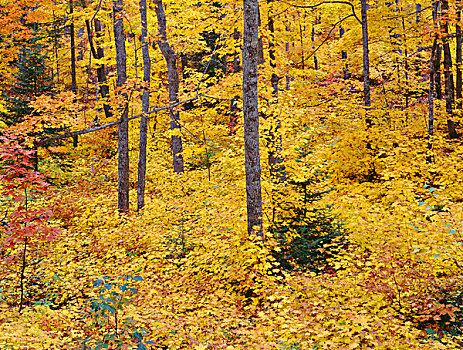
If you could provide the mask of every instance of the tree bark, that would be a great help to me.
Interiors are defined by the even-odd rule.
[[[443,39],[444,62],[445,93],[447,120],[448,131],[450,138],[457,138],[458,136],[455,129],[455,125],[452,118],[453,114],[454,94],[454,85],[452,67],[452,60],[449,42],[450,41],[449,26],[449,20],[448,16],[449,12],[449,7],[448,0],[442,0],[442,10],[445,17],[443,24],[443,34],[442,41]]]
[[[147,4],[146,0],[140,0],[141,30],[141,38],[144,73],[143,80],[146,85],[143,87],[142,102],[142,112],[147,114],[149,107],[149,96],[150,92],[149,89],[151,70],[151,64],[149,52],[149,48],[147,38],[148,34],[147,23]],[[145,204],[145,191],[146,169],[147,142],[148,117],[145,115],[140,118],[140,131],[139,150],[138,173],[137,198],[137,211],[141,210]]]
[[[244,22],[243,49],[243,101],[244,123],[245,158],[246,180],[247,208],[247,212],[248,234],[254,233],[263,237],[262,218],[261,172],[260,162],[259,139],[258,85],[258,67],[257,63],[258,55],[258,0],[243,0]]]
[[[158,22],[159,34],[158,45],[167,63],[169,88],[169,99],[172,104],[178,102],[179,82],[179,75],[177,65],[177,58],[175,52],[169,44],[167,38],[167,28],[165,12],[162,0],[155,0],[155,9]],[[174,173],[182,173],[184,170],[184,164],[182,154],[182,141],[181,137],[173,134],[172,139],[173,163]],[[171,119],[170,130],[180,130],[179,119],[180,121],[179,111],[170,110],[170,115]]]
[[[75,38],[75,34],[74,19],[72,18],[73,12],[73,0],[70,0],[70,11],[71,19],[70,30],[71,52],[71,78],[72,82],[71,91],[75,94],[77,94],[77,89],[76,68],[76,57]]]
[[[121,109],[121,122],[118,126],[118,209],[122,212],[127,213],[129,210],[129,154],[128,121],[128,108],[127,93],[123,92],[125,102]],[[126,73],[126,56],[125,41],[122,11],[123,13],[123,0],[113,0],[114,35],[116,47],[117,88],[122,88],[125,83],[127,78]]]
[[[363,54],[363,63],[364,85],[364,103],[366,107],[371,107],[370,89],[369,68],[369,57],[368,34],[368,30],[367,13],[368,7],[367,0],[361,0],[361,8],[362,30]]]
[[[456,25],[456,90],[457,108],[460,109],[462,108],[462,68],[462,33],[460,24],[461,20],[461,11],[462,7],[461,5],[461,1],[457,1],[457,19],[458,21]]]

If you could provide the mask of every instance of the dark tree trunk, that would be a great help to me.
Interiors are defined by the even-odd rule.
[[[113,116],[110,105],[106,102],[109,97],[109,87],[107,83],[106,74],[104,65],[98,65],[97,70],[97,76],[99,87],[100,92],[102,97],[105,102],[103,104],[103,108],[107,119]],[[102,47],[97,42],[97,47],[95,50],[95,45],[93,41],[93,34],[91,28],[90,20],[86,19],[86,25],[90,47],[92,55],[95,59],[102,59],[104,56],[104,51]],[[98,39],[102,37],[102,29],[101,22],[95,18],[94,22],[96,35]],[[83,1],[82,3],[85,8],[85,2]],[[95,119],[95,122],[98,122],[98,119]]]
[[[438,46],[436,50],[436,54],[434,60],[435,80],[436,99],[442,100],[443,98],[442,91],[441,74],[440,69],[442,53],[442,47],[439,43]]]
[[[343,65],[343,77],[345,80],[349,79],[349,75],[347,59],[347,52],[343,50],[341,52],[341,58],[343,62],[346,62]],[[341,39],[344,35],[345,31],[343,27],[340,27],[340,37]]]
[[[128,119],[128,108],[127,93],[123,93],[125,103],[121,107],[121,122],[118,126],[118,209],[122,212],[128,213],[129,209],[129,154]],[[123,21],[123,0],[113,0],[114,31],[114,35],[116,47],[117,82],[118,88],[122,88],[125,83],[127,78],[126,73],[126,54]]]
[[[97,73],[98,79],[100,86],[101,95],[105,102],[109,100],[109,87],[106,76],[105,66],[101,64],[101,66],[97,68]],[[97,51],[97,55],[98,59],[102,59],[104,56],[104,50],[101,44],[98,43],[98,42],[103,36],[103,29],[101,21],[95,18],[94,22],[97,41]],[[105,118],[111,118],[113,114],[110,106],[108,103],[104,103],[103,106],[105,113]]]
[[[149,52],[149,48],[147,38],[148,34],[147,23],[147,4],[146,0],[140,0],[141,30],[141,36],[142,52],[144,71],[143,80],[146,85],[143,87],[142,104],[142,112],[147,114],[149,107],[149,93],[150,95],[149,87],[151,71],[151,64]],[[146,115],[143,115],[140,120],[140,131],[139,150],[138,173],[137,198],[137,210],[141,210],[145,204],[145,190],[146,168],[147,144],[147,137],[148,119]]]
[[[429,108],[428,121],[428,149],[432,149],[432,145],[434,132],[434,84],[435,72],[434,57],[436,53],[438,44],[437,35],[436,36],[433,43],[430,61],[430,76],[429,87],[428,104]],[[429,163],[431,159],[427,158],[427,160]]]
[[[269,41],[269,57],[270,67],[272,68],[276,68],[275,44],[275,30],[274,25],[273,8],[273,4],[274,0],[267,0],[268,8],[268,19]]]
[[[239,41],[241,36],[240,33],[236,27],[234,30],[233,37],[234,41],[235,39],[235,51],[233,55],[234,56],[233,63],[233,72],[236,73],[240,72],[241,68],[240,65],[239,46]]]
[[[457,105],[458,109],[462,109],[462,50],[462,33],[460,24],[461,18],[461,10],[462,6],[460,0],[457,3],[457,19],[458,21],[456,25],[456,93]]]
[[[244,24],[243,47],[243,101],[244,123],[245,159],[246,181],[248,234],[254,233],[263,237],[262,218],[261,172],[260,162],[259,139],[258,85],[258,70],[257,66],[258,52],[258,0],[244,0]]]
[[[452,67],[452,60],[449,41],[450,43],[449,25],[448,21],[449,7],[448,0],[441,0],[443,15],[446,17],[443,23],[443,34],[442,41],[443,39],[444,62],[445,93],[448,131],[450,138],[457,138],[458,136],[455,130],[455,126],[453,120],[454,89],[454,85]]]
[[[367,13],[368,7],[367,0],[361,0],[361,7],[362,29],[363,55],[363,64],[364,86],[364,103],[366,107],[371,107],[370,90],[369,67],[369,57],[368,34],[368,30]]]
[[[263,41],[262,35],[259,35],[258,44],[258,65],[264,64],[265,62],[264,56]],[[261,25],[260,8],[258,8],[258,24],[259,30],[260,32]]]
[[[312,22],[312,30],[311,35],[312,45],[312,49],[315,50],[315,26],[317,23],[316,16],[315,18]],[[313,55],[314,59],[314,69],[317,70],[319,69],[318,63],[318,59],[316,54]]]
[[[157,17],[159,30],[159,38],[157,42],[160,49],[167,63],[169,88],[169,99],[172,104],[178,102],[179,82],[179,75],[177,65],[177,58],[175,52],[169,44],[167,38],[167,28],[165,12],[162,0],[155,0],[156,7],[155,9]],[[174,171],[176,173],[182,173],[184,170],[184,166],[182,154],[182,140],[180,136],[174,135],[172,137],[173,165]],[[170,126],[171,130],[180,130],[179,120],[180,120],[178,111],[170,110],[171,123]]]
[[[72,82],[71,91],[75,94],[77,94],[77,89],[76,68],[76,57],[75,36],[75,32],[74,21],[75,20],[71,19],[70,30],[71,52],[71,76]],[[73,11],[73,0],[70,0],[70,13],[72,17]]]

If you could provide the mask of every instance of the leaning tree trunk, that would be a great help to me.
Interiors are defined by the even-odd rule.
[[[247,212],[248,234],[254,233],[263,237],[262,218],[261,172],[260,162],[259,139],[258,85],[258,67],[257,63],[258,57],[258,0],[243,0],[244,20],[243,51],[243,101],[245,152],[246,187],[247,201]]]
[[[443,24],[443,35],[442,39],[443,41],[444,63],[445,92],[446,109],[447,117],[447,121],[448,131],[450,138],[457,138],[458,136],[455,129],[455,125],[452,118],[453,114],[454,94],[454,85],[452,67],[452,60],[449,41],[450,41],[449,26],[449,20],[448,16],[449,12],[449,7],[448,0],[442,0],[442,10],[445,17]]]
[[[147,151],[147,135],[148,119],[146,114],[149,108],[149,87],[151,71],[151,64],[149,52],[149,48],[147,38],[148,34],[147,25],[147,5],[146,0],[140,0],[141,30],[141,38],[144,73],[143,80],[145,84],[143,88],[142,103],[142,112],[145,114],[141,117],[140,124],[139,158],[138,165],[138,175],[137,198],[137,210],[141,210],[145,204],[144,196],[145,192],[146,159]]]
[[[167,38],[167,29],[165,12],[162,0],[155,0],[156,7],[155,9],[157,17],[159,30],[159,38],[157,42],[160,49],[167,63],[169,88],[169,99],[172,104],[178,102],[179,82],[179,74],[177,66],[177,58],[175,52],[169,44]],[[173,134],[172,139],[173,163],[174,173],[182,173],[184,170],[184,164],[182,154],[182,141],[181,137]],[[179,111],[174,112],[172,108],[170,112],[171,122],[170,126],[171,130],[180,130],[179,117]]]
[[[121,123],[118,124],[118,209],[122,212],[129,212],[129,149],[128,145],[129,141],[128,134],[128,108],[127,93],[123,93],[125,102],[121,109]],[[126,73],[126,53],[122,11],[123,13],[123,0],[115,0],[113,3],[114,29],[114,35],[116,47],[117,88],[121,89],[125,83],[127,78]]]

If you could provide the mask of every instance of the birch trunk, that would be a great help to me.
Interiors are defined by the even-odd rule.
[[[143,80],[146,85],[143,87],[142,104],[142,112],[147,114],[149,107],[149,93],[150,95],[149,87],[151,71],[151,64],[147,39],[148,34],[147,25],[147,5],[146,0],[140,0],[141,30],[141,36],[142,52],[144,72]],[[140,120],[140,131],[139,150],[138,173],[137,198],[137,211],[141,210],[145,204],[145,191],[146,169],[147,141],[147,137],[148,119],[146,115],[143,115]]]
[[[243,0],[244,16],[243,57],[243,101],[244,123],[245,158],[246,180],[247,208],[247,212],[248,234],[254,233],[263,237],[262,218],[261,172],[260,162],[259,139],[258,85],[258,68],[257,64],[258,54],[258,0]]]
[[[172,104],[178,102],[179,82],[179,74],[177,66],[177,58],[175,52],[169,44],[167,38],[167,28],[165,12],[162,0],[155,0],[155,9],[157,17],[159,30],[159,39],[157,42],[160,49],[167,63],[169,88],[169,99]],[[181,137],[173,134],[172,139],[173,163],[174,173],[182,173],[184,170],[184,166],[182,154],[182,141]],[[170,130],[180,130],[179,119],[179,112],[171,110],[170,114],[171,119]]]
[[[121,122],[118,126],[118,209],[122,212],[127,213],[129,210],[129,150],[128,145],[129,141],[128,136],[128,108],[127,93],[122,93],[124,97],[125,102],[123,106],[121,106]],[[116,51],[117,84],[118,88],[122,88],[125,83],[127,78],[126,73],[126,55],[125,42],[122,11],[123,13],[123,0],[114,0],[113,5],[114,35]]]

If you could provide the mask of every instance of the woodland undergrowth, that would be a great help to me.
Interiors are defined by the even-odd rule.
[[[263,175],[265,242],[247,234],[242,137],[242,126],[234,136],[223,137],[225,115],[219,107],[205,112],[209,130],[208,149],[193,140],[185,146],[184,156],[191,169],[182,174],[172,174],[169,158],[169,130],[158,130],[150,135],[145,209],[122,216],[116,209],[117,163],[110,151],[116,140],[111,132],[103,131],[83,136],[76,149],[66,144],[39,152],[39,170],[50,185],[38,191],[39,184],[30,181],[31,199],[15,196],[16,213],[45,208],[52,212],[42,224],[61,231],[52,237],[38,236],[25,255],[21,244],[28,243],[27,233],[10,246],[6,229],[2,228],[0,342],[9,348],[60,349],[352,349],[356,348],[407,349],[459,348],[461,343],[463,244],[461,226],[463,203],[461,160],[463,148],[460,141],[436,137],[431,162],[425,161],[429,154],[424,122],[425,104],[417,104],[406,111],[372,109],[373,126],[366,128],[364,111],[357,100],[342,90],[343,83],[334,81],[329,88],[333,97],[329,106],[309,107],[310,99],[296,98],[309,88],[304,82],[282,96],[280,104],[267,112],[281,115],[288,185],[276,187],[267,175],[269,170],[263,157]],[[288,244],[303,237],[294,220],[303,215],[311,232],[303,243],[289,249]],[[184,115],[185,127],[193,131],[202,122],[193,113]],[[31,156],[27,151],[23,151],[23,171],[31,172]],[[136,169],[131,168],[132,204],[136,195]],[[11,154],[12,141],[2,140],[2,155]],[[301,182],[316,201],[304,201]],[[130,161],[136,165],[137,151],[134,143]],[[160,115],[156,123],[167,126],[167,116]],[[23,297],[17,277],[22,276]],[[8,191],[7,182],[2,181],[2,190]],[[137,139],[135,125],[130,138]],[[378,106],[385,96],[377,95]]]

